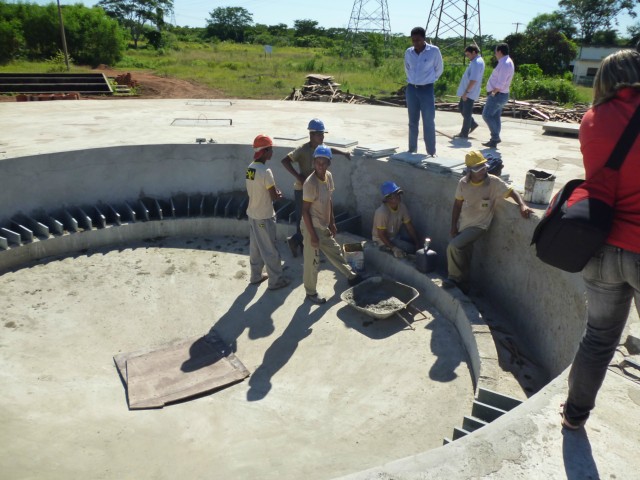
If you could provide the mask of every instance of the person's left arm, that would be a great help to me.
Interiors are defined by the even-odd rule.
[[[337,233],[337,227],[335,223],[335,220],[333,210],[333,206],[332,199],[329,200],[330,210],[330,218],[329,229],[331,233],[331,235],[335,237]]]
[[[341,155],[347,158],[347,160],[351,160],[351,152],[335,148],[332,147],[331,150],[332,154],[335,155]]]
[[[522,198],[516,190],[512,189],[507,195],[514,200],[518,205],[520,209],[520,213],[523,218],[528,218],[533,211],[527,206]]]
[[[436,80],[437,81],[442,74],[444,69],[442,56],[440,50],[436,48],[436,53],[434,63],[434,69],[435,77],[434,84]]]

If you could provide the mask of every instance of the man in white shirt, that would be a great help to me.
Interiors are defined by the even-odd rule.
[[[469,45],[465,50],[465,55],[470,62],[460,82],[457,93],[460,98],[459,105],[459,110],[463,118],[463,124],[460,133],[453,138],[468,138],[469,134],[475,130],[478,126],[472,116],[474,103],[479,97],[485,66],[484,61],[479,54],[479,48],[475,45]]]
[[[420,116],[422,116],[423,128],[423,135],[428,156],[436,156],[435,121],[435,107],[434,84],[443,73],[443,63],[440,51],[436,46],[427,43],[425,29],[421,27],[415,27],[411,32],[412,46],[406,50],[404,60],[407,79],[407,85],[405,93],[409,120],[409,152],[417,152],[417,148]]]
[[[500,135],[501,129],[501,114],[503,109],[509,98],[509,91],[515,68],[514,64],[509,55],[509,46],[505,43],[500,43],[495,50],[495,55],[498,60],[498,64],[493,71],[486,84],[487,96],[486,103],[483,109],[482,116],[490,130],[491,136],[490,140],[482,145],[491,148],[496,148],[501,141]]]

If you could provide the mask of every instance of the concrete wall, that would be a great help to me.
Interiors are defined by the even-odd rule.
[[[101,201],[116,203],[145,196],[165,198],[180,193],[228,192],[244,189],[244,170],[252,157],[251,148],[245,145],[158,145],[115,147],[25,157],[0,161],[0,224],[4,225],[10,217],[19,212],[27,214],[40,209],[53,211],[64,205],[91,205]],[[560,373],[571,361],[583,328],[584,308],[583,287],[580,277],[549,268],[537,260],[529,244],[536,220],[523,220],[513,202],[504,201],[498,207],[494,223],[488,234],[476,245],[474,276],[486,295],[492,298],[512,324],[514,332],[526,339],[532,356],[554,376]],[[351,161],[336,155],[331,166],[337,188],[333,203],[362,213],[364,236],[370,236],[373,213],[380,202],[379,185],[386,180],[396,181],[404,190],[406,202],[421,235],[432,237],[434,249],[440,253],[440,269],[443,274],[446,268],[445,251],[449,236],[451,208],[457,180],[447,175],[436,174],[393,161],[356,157]],[[269,165],[272,169],[278,185],[288,197],[292,198],[293,180],[279,162],[291,149],[278,146]]]

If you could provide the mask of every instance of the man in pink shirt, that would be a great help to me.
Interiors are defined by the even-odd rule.
[[[509,98],[509,89],[514,73],[514,64],[509,55],[509,46],[505,43],[500,43],[495,50],[495,55],[498,60],[498,64],[493,71],[486,85],[487,93],[486,103],[483,109],[482,116],[490,131],[491,135],[490,140],[482,145],[491,148],[496,148],[501,141],[500,137],[501,125],[501,114],[503,109]]]

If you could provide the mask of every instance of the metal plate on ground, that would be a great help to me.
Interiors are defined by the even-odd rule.
[[[171,126],[193,126],[200,127],[223,126],[232,126],[232,119],[219,119],[197,118],[193,119],[187,118],[176,118],[171,124]]]
[[[280,134],[282,135],[278,135],[274,136],[274,139],[293,141],[299,141],[308,138],[308,135],[294,134]]]
[[[338,147],[345,148],[357,145],[359,141],[355,140],[342,138],[332,138],[332,139],[324,142],[326,145]]]
[[[233,104],[229,101],[215,100],[191,100],[186,102],[187,105],[200,106],[230,106]]]
[[[114,361],[121,377],[126,385],[129,409],[160,408],[169,403],[189,398],[222,388],[238,382],[250,375],[244,366],[215,333],[212,332],[205,336],[172,342],[152,351],[141,351],[116,355]]]

